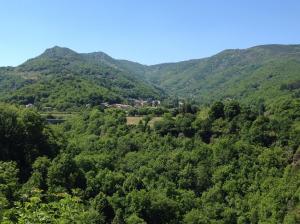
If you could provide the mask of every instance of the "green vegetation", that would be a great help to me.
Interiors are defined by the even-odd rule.
[[[65,48],[55,47],[17,67],[0,68],[0,101],[4,101],[0,106],[0,223],[77,223],[98,224],[107,223],[120,224],[155,223],[220,224],[269,223],[300,224],[300,94],[299,89],[300,45],[266,45],[243,50],[228,50],[209,58],[170,64],[146,66],[128,61],[114,59],[103,53],[80,54]],[[161,105],[122,109],[104,108],[105,103],[135,103],[134,99],[163,99]],[[34,108],[24,108],[28,104],[34,104]]]
[[[217,100],[235,99],[248,104],[256,104],[261,101],[271,104],[279,98],[300,96],[299,84],[300,70],[300,45],[264,45],[242,50],[227,50],[208,58],[172,63],[147,66],[124,60],[116,60],[101,52],[85,54],[79,54],[67,48],[55,47],[47,50],[41,55],[28,61],[17,67],[8,67],[0,68],[0,100],[12,103],[23,104],[34,103],[39,109],[50,107],[62,111],[68,110],[73,111],[86,105],[98,105],[104,102],[114,103],[127,102],[130,98],[141,99],[151,99],[180,98],[193,100],[199,103],[211,103]]]
[[[93,106],[98,105],[104,102],[113,103],[125,102],[128,98],[157,99],[162,97],[163,93],[160,89],[153,87],[147,83],[132,76],[128,72],[100,60],[103,53],[79,54],[67,48],[54,47],[45,51],[44,53],[36,58],[29,60],[23,64],[15,68],[0,68],[0,77],[1,97],[2,101],[24,105],[33,104],[39,109],[50,107],[59,111],[72,110],[85,107],[88,104]]]
[[[182,110],[175,117],[166,112],[161,119],[157,120],[152,128],[149,125],[150,117],[146,117],[134,126],[126,126],[126,114],[123,110],[109,109],[102,111],[92,108],[68,117],[65,123],[58,125],[47,125],[42,117],[35,110],[6,105],[0,106],[0,161],[0,223],[290,223],[300,223],[300,131],[298,127],[300,120],[300,101],[296,99],[287,99],[284,103],[279,102],[261,112],[260,107],[241,106],[237,101],[218,102],[193,114]]]
[[[242,50],[227,50],[208,58],[165,64],[154,65],[147,68],[146,72],[142,73],[141,76],[161,87],[169,93],[170,95],[194,99],[201,103],[210,103],[215,100],[234,99],[251,104],[256,102],[260,99],[265,100],[268,104],[280,97],[299,95],[300,59],[300,45],[264,45]]]
[[[156,122],[161,120],[163,118],[161,117],[135,117],[127,116],[126,119],[127,122],[125,123],[128,125],[139,125],[139,124],[144,122],[147,121],[147,124],[151,127],[153,127]],[[149,119],[148,121],[146,120]]]

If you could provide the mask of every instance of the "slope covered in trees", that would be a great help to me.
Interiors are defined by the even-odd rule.
[[[300,80],[300,45],[265,45],[239,50],[227,50],[208,58],[172,63],[149,66],[143,76],[165,89],[169,94],[183,97],[187,97],[195,99],[203,103],[211,102],[214,100],[223,100],[227,98],[236,99],[241,101],[251,103],[263,98],[267,102],[272,101],[276,95],[277,98],[286,96],[299,95],[299,89],[295,84],[294,88],[280,88],[283,86],[289,86]]]
[[[124,111],[109,109],[102,111],[95,109],[87,110],[71,118],[61,125],[47,125],[36,111],[5,105],[0,106],[0,137],[1,141],[0,168],[0,223],[165,223],[300,223],[300,162],[299,158],[300,122],[299,99],[290,99],[283,103],[274,104],[265,111],[247,106],[241,106],[237,101],[217,102],[210,107],[191,112],[183,111],[174,116],[167,112],[151,129],[148,123],[149,119],[144,119],[138,126],[127,126]]]
[[[67,48],[55,47],[47,50],[41,55],[36,58],[32,59],[17,67],[8,67],[0,68],[0,100],[21,104],[33,103],[40,107],[54,107],[60,110],[72,109],[80,107],[86,104],[99,104],[99,102],[124,102],[127,98],[156,99],[162,99],[167,96],[171,97],[188,98],[203,103],[210,103],[216,100],[235,99],[250,104],[263,101],[270,105],[274,99],[289,97],[298,97],[300,93],[299,85],[300,77],[300,45],[264,45],[241,50],[227,50],[208,58],[148,66],[125,60],[118,60],[111,57],[102,52],[79,54]]]
[[[149,98],[156,99],[163,97],[163,91],[150,85],[142,80],[136,78],[126,71],[121,69],[109,62],[109,57],[102,53],[80,54],[66,48],[55,47],[45,51],[42,55],[32,59],[17,67],[8,67],[0,68],[0,76],[1,98],[7,102],[22,104],[35,104],[38,108],[51,107],[61,110],[72,108],[77,108],[89,104],[94,105],[103,102],[123,102],[129,98],[140,98],[145,99]],[[102,58],[108,58],[106,61]]]
[[[0,223],[122,223],[135,224],[140,223],[186,223],[190,224],[223,223],[278,223],[293,224],[300,223],[300,138],[299,45],[268,45],[242,50],[228,50],[209,58],[170,64],[147,66],[124,60],[116,60],[101,52],[85,54],[79,54],[69,49],[55,47],[15,68],[11,67],[0,68],[0,100],[17,104],[35,103],[36,108],[32,109],[6,104],[0,104]],[[162,87],[169,95],[194,99],[179,102],[177,97],[164,102],[168,107],[134,109],[128,112],[132,115],[145,115],[137,125],[126,125],[126,111],[114,109],[101,109],[96,106],[103,102],[122,102],[129,98],[160,98],[165,96]],[[85,109],[66,118],[64,123],[53,125],[47,123],[37,110],[44,107],[54,107],[60,110],[72,110],[84,107]],[[162,116],[154,124],[150,124],[151,116]],[[203,102],[192,106],[190,102]],[[85,104],[91,104],[86,109]]]

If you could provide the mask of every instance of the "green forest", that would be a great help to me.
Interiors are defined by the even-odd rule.
[[[8,103],[23,105],[32,104],[40,110],[50,107],[58,111],[77,111],[83,108],[88,104],[94,106],[104,103],[128,103],[129,99],[157,100],[176,99],[193,101],[200,105],[210,105],[216,101],[222,101],[230,99],[245,103],[250,105],[255,104],[259,101],[264,101],[266,105],[276,104],[276,100],[296,97],[300,97],[300,78],[299,74],[300,66],[300,45],[263,45],[246,49],[226,50],[208,58],[191,60],[173,63],[161,64],[148,66],[130,61],[115,59],[102,52],[86,53],[78,53],[70,49],[56,46],[48,49],[40,55],[27,61],[17,67],[0,67],[0,101]]]
[[[102,52],[88,53],[78,53],[67,48],[55,47],[48,49],[41,55],[15,67],[0,67],[0,223],[9,224],[53,223],[66,224],[78,223],[95,224],[210,224],[300,224],[300,45],[265,45],[241,50],[227,50],[208,58],[148,66],[129,61],[115,59]]]
[[[138,125],[126,125],[126,114],[125,110],[91,108],[69,117],[64,123],[50,126],[37,110],[6,104],[0,105],[0,223],[126,223],[131,224],[154,223],[183,223],[192,224],[221,223],[276,223],[295,224],[300,222],[300,99],[287,99],[267,107],[263,104],[249,105],[232,100],[226,101],[217,101],[208,106],[193,107],[187,103],[177,110],[165,109],[162,119],[150,127],[148,123],[152,115],[145,116]]]
[[[37,57],[29,60],[17,67],[0,67],[0,101],[22,105],[33,104],[40,110],[46,107],[61,111],[73,111],[83,107],[87,104],[94,106],[104,102],[113,103],[117,103],[126,102],[128,98],[143,99],[153,99],[164,98],[165,95],[161,89],[142,80],[134,76],[130,72],[104,61],[103,56],[110,58],[101,52],[86,54],[79,54],[67,48],[53,47]]]

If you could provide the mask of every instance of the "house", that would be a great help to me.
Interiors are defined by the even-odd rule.
[[[24,106],[27,108],[33,108],[34,106],[34,105],[30,103]]]
[[[100,104],[102,105],[101,106],[105,107],[109,107],[110,106],[109,103],[105,102]]]
[[[156,107],[160,105],[162,103],[158,100],[152,100],[151,105],[152,107]]]
[[[147,105],[148,103],[148,101],[143,100],[139,100],[135,99],[134,102],[134,107],[142,107]]]

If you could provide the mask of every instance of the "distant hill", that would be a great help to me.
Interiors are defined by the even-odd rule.
[[[80,107],[86,104],[96,105],[102,102],[123,102],[130,98],[155,99],[161,98],[164,94],[163,91],[134,76],[128,71],[119,66],[116,60],[101,52],[86,54],[79,54],[67,48],[56,47],[48,49],[41,55],[28,61],[17,67],[6,67],[0,68],[0,91],[2,100],[22,104],[27,104],[31,103],[41,107],[52,107],[60,110],[64,110],[69,108]]]
[[[88,104],[96,105],[102,102],[126,102],[128,98],[156,99],[168,96],[192,99],[201,103],[209,103],[216,100],[237,99],[243,102],[251,103],[263,100],[267,103],[286,97],[300,97],[300,45],[263,45],[245,49],[235,49],[223,51],[211,57],[191,60],[174,63],[168,63],[148,66],[125,60],[117,60],[102,52],[86,53],[77,53],[67,48],[55,47],[48,49],[41,55],[28,61],[17,67],[0,67],[0,99],[21,104],[33,103],[42,107],[48,106],[63,110]]]
[[[251,102],[263,99],[268,102],[287,95],[292,96],[299,95],[300,87],[300,45],[263,45],[241,50],[227,50],[208,58],[180,62],[155,65],[147,67],[146,72],[142,73],[142,77],[159,86],[165,90],[171,95],[175,95],[194,99],[200,102],[209,102],[216,100],[230,98],[238,99],[246,102]]]

